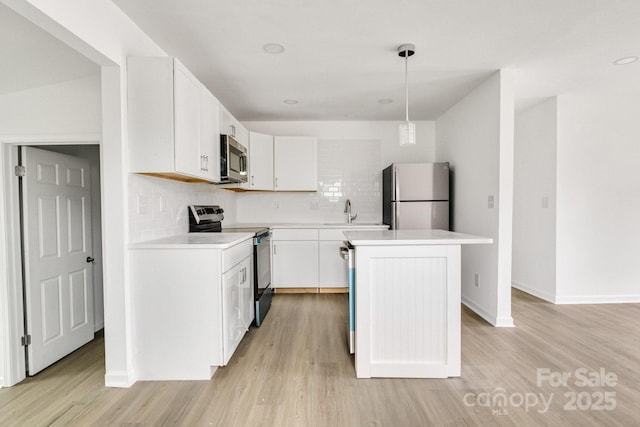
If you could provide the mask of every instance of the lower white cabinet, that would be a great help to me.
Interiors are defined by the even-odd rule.
[[[354,228],[274,228],[272,232],[272,288],[317,288],[319,292],[323,289],[348,287],[348,268],[347,263],[340,255],[339,249],[345,240],[344,231],[354,230]],[[374,226],[370,228],[359,226],[357,230],[377,230],[386,229],[386,226]]]
[[[162,245],[144,244],[132,245],[130,252],[133,357],[136,380],[209,380],[217,368],[227,364],[253,319],[253,284],[252,267],[253,245],[251,238],[226,249],[207,248],[202,245]]]
[[[330,240],[328,241],[319,241],[319,276],[318,280],[319,288],[344,288],[348,287],[348,268],[347,261],[340,256],[339,248],[344,244],[342,240]]]
[[[318,244],[317,240],[306,241],[298,240],[289,241],[287,240],[272,240],[272,280],[274,288],[315,288],[318,284]]]
[[[223,349],[223,364],[226,365],[230,359],[251,323],[253,319],[254,308],[251,281],[252,276],[251,272],[252,268],[251,256],[250,255],[222,275],[223,323],[223,338],[224,342]]]

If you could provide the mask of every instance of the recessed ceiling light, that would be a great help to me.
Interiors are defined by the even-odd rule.
[[[284,46],[276,43],[268,43],[262,46],[265,52],[272,54],[278,54],[283,53],[285,49]]]
[[[637,56],[627,56],[629,57],[624,57],[619,59],[615,61],[614,62],[615,65],[625,65],[633,63],[637,61],[638,61],[639,57]]]
[[[294,105],[299,103],[299,101],[298,100],[290,99],[285,99],[283,102],[286,104],[290,105]]]
[[[393,102],[393,100],[391,99],[382,99],[378,100],[378,103],[383,104],[389,104]]]

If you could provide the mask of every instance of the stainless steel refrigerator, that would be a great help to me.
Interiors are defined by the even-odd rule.
[[[449,163],[395,163],[383,170],[383,222],[393,229],[449,229]]]

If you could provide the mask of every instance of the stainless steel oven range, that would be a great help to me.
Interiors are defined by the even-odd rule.
[[[189,213],[189,232],[235,232],[254,233],[253,243],[254,247],[253,260],[253,275],[255,307],[255,325],[260,326],[270,307],[273,291],[271,287],[271,270],[270,247],[271,232],[268,227],[250,227],[222,228],[222,222],[224,215],[223,209],[216,205],[190,205],[188,209]]]

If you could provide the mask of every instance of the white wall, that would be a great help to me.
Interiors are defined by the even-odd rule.
[[[514,188],[512,283],[514,287],[551,302],[555,301],[556,293],[556,154],[557,144],[557,99],[554,97],[516,113],[515,124]]]
[[[394,162],[429,162],[434,160],[435,146],[435,123],[426,121],[416,122],[417,144],[413,147],[400,147],[398,143],[398,129],[399,121],[290,121],[256,122],[242,122],[249,130],[274,135],[286,136],[290,135],[313,136],[323,139],[358,139],[381,140],[380,152],[381,164],[383,168]]]
[[[590,93],[563,95],[558,98],[557,204],[557,303],[603,302],[640,302],[640,270],[638,266],[640,254],[640,122],[638,115],[640,108],[640,95],[631,93]]]
[[[187,206],[191,204],[213,204],[221,206],[224,210],[224,223],[234,223],[236,219],[236,192],[218,189],[213,185],[202,183],[187,183],[135,174],[129,174],[129,235],[130,243],[145,241],[188,232],[188,215]]]
[[[352,201],[352,213],[359,215],[355,222],[381,222],[381,170],[393,162],[434,161],[435,134],[433,122],[416,122],[418,142],[415,147],[400,147],[398,143],[398,122],[381,122],[347,121],[330,122],[324,121],[302,122],[244,122],[245,126],[253,131],[274,135],[305,135],[318,137],[318,193],[259,193],[255,192],[239,193],[237,199],[238,221],[242,223],[307,221],[312,222],[345,222],[344,204],[347,198]]]
[[[31,135],[44,134],[49,135],[62,134],[99,134],[101,130],[101,86],[100,75],[91,77],[0,95],[0,135],[17,135],[26,134]]]
[[[462,253],[462,297],[465,304],[492,324],[498,326],[512,326],[510,303],[511,275],[511,217],[513,166],[513,104],[512,79],[509,72],[501,71],[493,75],[436,120],[436,160],[450,162],[452,174],[452,203],[453,217],[452,226],[454,231],[491,237],[495,242],[491,245],[464,246]],[[488,207],[488,197],[494,197],[494,207]],[[475,287],[475,274],[479,274],[479,287]]]
[[[103,230],[105,265],[104,283],[105,309],[105,383],[110,386],[130,386],[135,380],[132,362],[133,345],[131,334],[130,290],[128,264],[128,176],[126,111],[126,77],[124,65],[129,55],[152,56],[166,55],[145,33],[110,0],[51,2],[47,0],[0,0],[6,5],[93,60],[102,67],[101,84],[102,139],[101,143],[103,211]],[[5,345],[15,346],[8,339],[9,334],[6,325],[0,325]],[[0,257],[7,259],[5,244],[0,244]],[[6,230],[0,230],[0,239],[7,235]],[[0,366],[6,366],[6,360],[0,360]],[[6,173],[0,170],[0,177]],[[6,228],[6,221],[0,225]],[[10,353],[5,351],[4,358]]]

